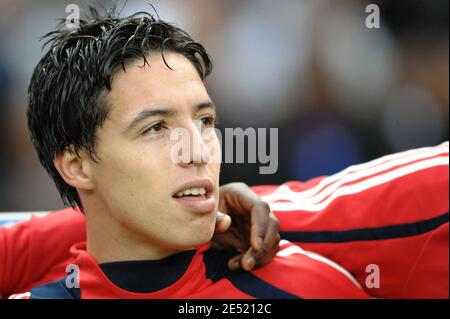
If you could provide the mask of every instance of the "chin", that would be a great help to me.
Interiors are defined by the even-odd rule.
[[[212,238],[214,234],[214,225],[213,227],[209,227],[208,230],[206,227],[202,229],[192,233],[191,238],[185,242],[189,242],[190,246],[193,247],[202,245],[208,243]]]
[[[201,219],[191,220],[183,223],[180,229],[172,239],[172,246],[178,249],[183,249],[195,247],[200,246],[209,242],[212,238],[214,234],[215,226],[215,213],[209,216],[203,215]]]

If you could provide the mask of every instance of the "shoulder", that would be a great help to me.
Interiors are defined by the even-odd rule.
[[[283,239],[280,250],[272,262],[261,268],[247,272],[243,271],[235,272],[228,270],[226,261],[238,252],[229,251],[225,252],[213,249],[204,252],[204,260],[206,268],[206,277],[214,282],[221,280],[227,280],[236,288],[248,295],[257,298],[293,299],[298,298],[364,298],[368,297],[359,284],[348,271],[325,257],[303,250],[299,247]]]
[[[300,247],[283,239],[280,243],[280,249],[272,262],[263,268],[257,269],[252,272],[257,277],[270,283],[276,284],[279,288],[290,292],[303,298],[339,298],[367,298],[369,297],[358,282],[350,272],[332,260],[316,253],[304,250]]]

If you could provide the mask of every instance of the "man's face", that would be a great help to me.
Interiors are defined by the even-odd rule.
[[[207,148],[211,157],[220,157],[220,146],[215,133],[208,142],[202,139],[202,131],[213,126],[215,111],[205,87],[194,66],[182,55],[175,53],[165,53],[165,58],[172,70],[166,67],[159,53],[147,57],[150,66],[142,67],[143,59],[128,64],[125,72],[121,69],[113,76],[112,89],[106,96],[106,101],[111,107],[110,114],[97,132],[96,152],[100,159],[99,163],[94,165],[93,175],[95,184],[94,195],[117,222],[135,235],[164,249],[180,249],[197,246],[210,240],[213,234],[215,225],[215,214],[217,210],[220,163],[215,160],[207,163],[204,155]],[[181,142],[170,138],[171,132],[175,129],[182,129],[189,133],[190,141],[199,145],[200,149],[192,147],[187,157],[192,163],[177,163],[173,157],[175,144]],[[182,191],[186,195],[189,188],[196,195],[180,196]]]

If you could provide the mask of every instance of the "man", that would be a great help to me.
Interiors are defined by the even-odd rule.
[[[71,249],[77,284],[68,286],[66,278],[31,290],[31,298],[297,298],[367,298],[366,294],[348,272],[325,258],[316,258],[303,254],[290,254],[275,257],[274,261],[255,271],[236,273],[228,271],[227,261],[240,253],[231,249],[225,253],[212,248],[209,242],[214,232],[216,212],[218,208],[220,162],[211,159],[221,158],[217,136],[203,133],[214,127],[215,108],[202,81],[211,72],[212,64],[204,48],[179,28],[148,15],[135,15],[124,19],[95,17],[91,22],[81,21],[80,28],[69,32],[59,30],[52,33],[51,48],[35,68],[29,88],[29,108],[27,114],[30,131],[41,162],[54,180],[65,202],[80,209],[85,214],[87,242],[75,244]],[[176,142],[171,139],[171,132],[180,129],[188,132],[190,145],[201,145],[181,152],[182,161],[174,161],[173,150]]]

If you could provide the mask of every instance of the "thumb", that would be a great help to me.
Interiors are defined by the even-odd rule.
[[[218,211],[216,214],[216,218],[215,233],[222,233],[227,231],[231,225],[231,218],[229,215],[222,213]]]

